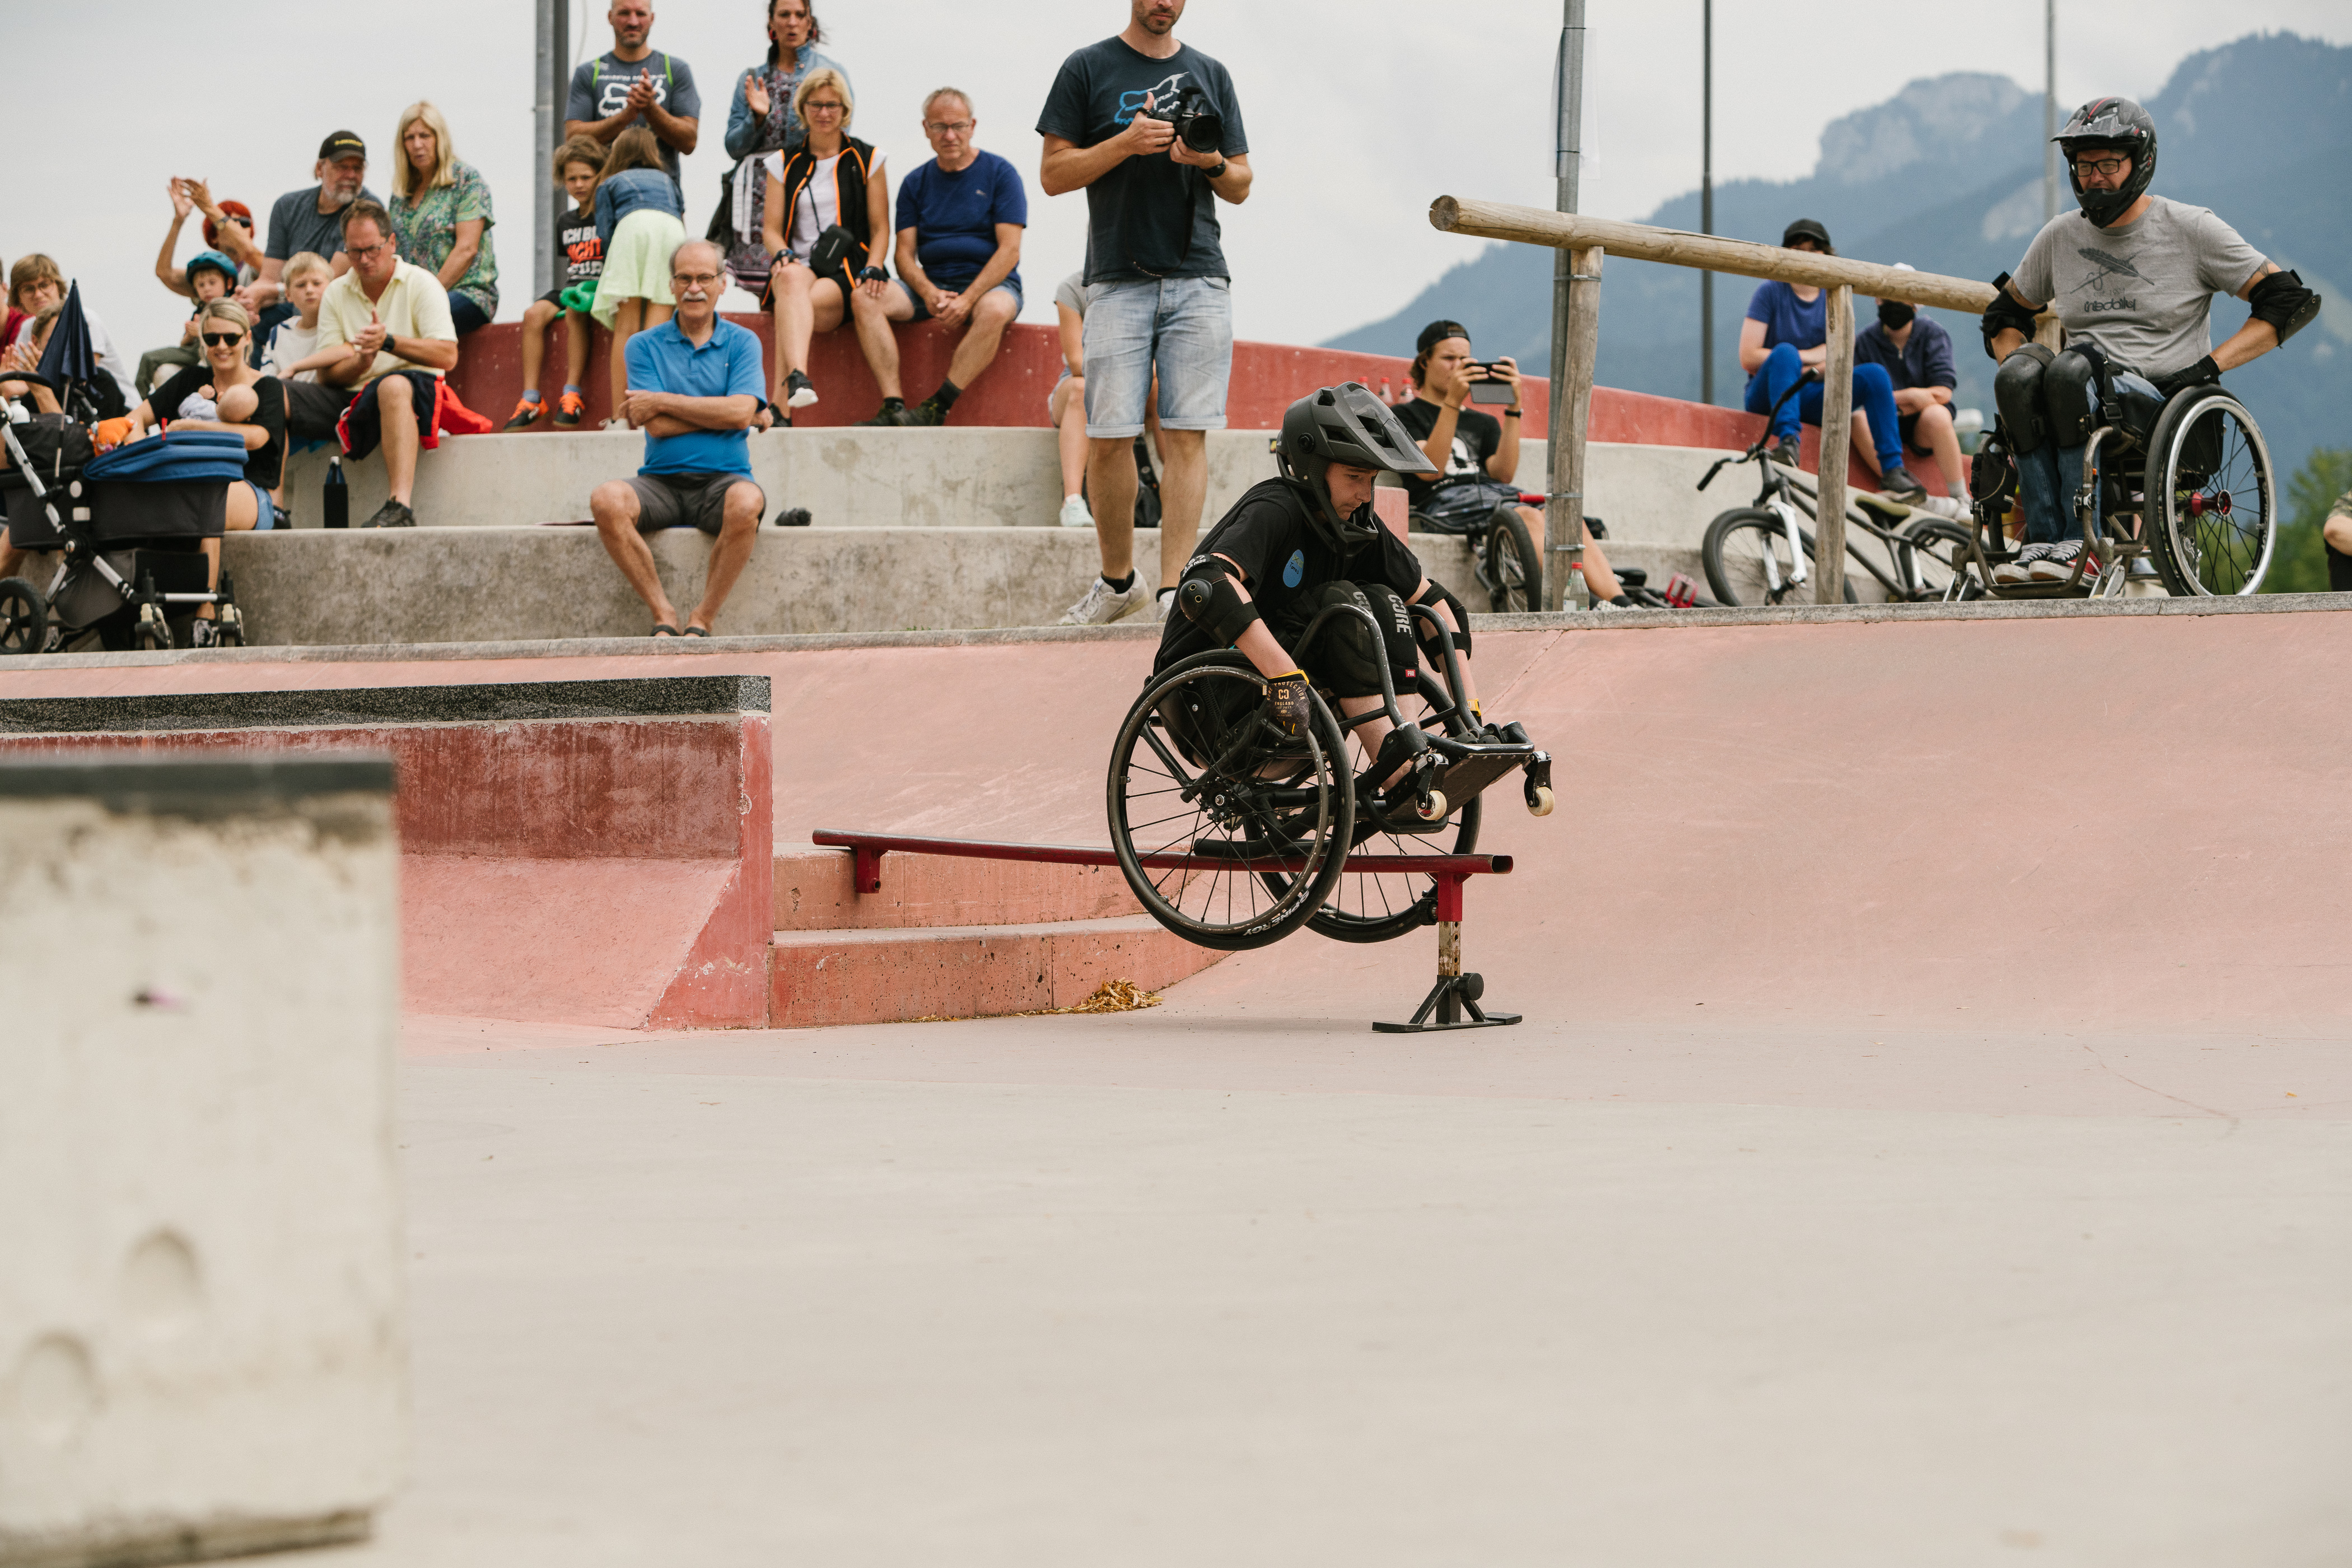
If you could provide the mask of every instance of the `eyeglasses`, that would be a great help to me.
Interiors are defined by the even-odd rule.
[[[845,112],[845,105],[837,101],[809,101],[803,106],[803,114]]]
[[[200,334],[202,342],[207,347],[233,346],[244,341],[244,334],[240,332],[229,332],[222,333],[205,332]]]
[[[967,134],[973,129],[975,122],[971,121],[960,121],[950,122],[926,121],[925,130],[933,134],[960,136]]]
[[[345,246],[345,253],[355,261],[371,259],[392,247],[393,242],[387,240],[365,247]]]
[[[2110,157],[2099,159],[2084,159],[2075,161],[2074,167],[2078,174],[2086,177],[2095,174],[2110,178],[2119,175],[2129,164],[2129,159],[2119,157]]]
[[[697,273],[673,273],[672,280],[674,284],[685,287],[698,287],[706,289],[719,282],[722,275],[717,272]]]

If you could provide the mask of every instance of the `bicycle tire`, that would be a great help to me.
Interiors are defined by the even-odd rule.
[[[1793,562],[1788,558],[1785,527],[1779,514],[1766,508],[1751,507],[1728,510],[1710,521],[1702,542],[1702,563],[1717,603],[1732,607],[1753,607],[1812,603],[1812,598],[1792,598],[1801,585],[1788,579]],[[1816,559],[1813,535],[1801,528],[1798,533],[1808,563]],[[1850,574],[1843,585],[1845,603],[1859,602]],[[1782,580],[1777,592],[1770,587],[1773,573]],[[1765,562],[1772,563],[1770,572],[1757,570]],[[1811,577],[1801,587],[1811,589]]]
[[[1495,613],[1518,613],[1541,608],[1543,590],[1541,559],[1528,526],[1515,507],[1499,507],[1489,523],[1484,546],[1490,608]]]

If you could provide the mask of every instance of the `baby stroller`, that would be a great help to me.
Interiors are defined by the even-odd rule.
[[[61,552],[60,565],[45,591],[22,576],[0,580],[0,655],[66,651],[93,637],[103,648],[150,650],[173,647],[173,619],[214,604],[219,646],[242,646],[245,630],[226,571],[212,590],[203,541],[224,533],[228,486],[243,479],[247,452],[237,436],[216,432],[169,433],[95,456],[88,428],[62,415],[32,415],[21,403],[0,395],[0,439],[10,461],[0,476],[10,542],[21,550]],[[13,372],[10,379],[51,384],[37,375]]]

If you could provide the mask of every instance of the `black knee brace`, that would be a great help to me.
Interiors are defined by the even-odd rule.
[[[2030,342],[2014,351],[2001,362],[1996,374],[1994,387],[1997,412],[2010,449],[2020,457],[2040,449],[2048,437],[2042,380],[2054,354],[2044,345]]]
[[[1249,626],[1262,618],[1255,602],[1244,599],[1237,590],[1227,563],[1213,557],[1197,557],[1186,566],[1176,595],[1178,607],[1192,621],[1227,646],[1234,645]]]
[[[2049,438],[2061,447],[2083,447],[2098,420],[2103,359],[2070,349],[2055,355],[2042,377]]]
[[[1328,674],[1329,687],[1341,697],[1367,697],[1381,695],[1381,665],[1388,665],[1391,684],[1406,689],[1417,673],[1417,659],[1410,616],[1398,595],[1384,585],[1333,582],[1318,588],[1310,600],[1314,615],[1337,605],[1352,605],[1369,613],[1381,629],[1377,638],[1360,616],[1335,616],[1318,636],[1317,647],[1307,652],[1313,665]]]
[[[1467,658],[1472,651],[1472,638],[1467,610],[1461,601],[1442,584],[1432,580],[1420,603],[1426,605],[1444,604],[1452,614],[1454,627],[1448,635],[1458,655]],[[1424,644],[1434,644],[1434,632],[1427,630],[1426,622],[1422,622],[1424,634],[1422,639]]]

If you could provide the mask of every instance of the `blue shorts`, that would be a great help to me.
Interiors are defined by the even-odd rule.
[[[1159,374],[1158,413],[1162,430],[1223,430],[1233,354],[1230,283],[1223,278],[1179,278],[1098,285],[1084,319],[1087,435],[1097,439],[1128,438],[1143,432],[1155,363]]]
[[[894,278],[893,282],[912,302],[914,313],[910,320],[919,321],[930,318],[930,312],[922,299],[902,279]],[[1024,300],[1019,284],[1008,279],[992,287],[989,292],[1005,292],[1010,295],[1017,317]],[[947,285],[939,285],[943,289]]]
[[[257,504],[257,518],[253,528],[256,531],[272,530],[275,523],[275,509],[268,490],[250,480],[242,481],[253,491]]]

